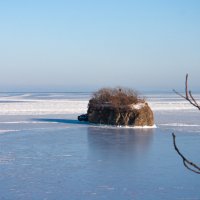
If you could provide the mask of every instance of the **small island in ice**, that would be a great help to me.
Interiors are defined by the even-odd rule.
[[[146,102],[144,98],[140,98],[137,93],[133,90],[125,88],[103,88],[94,93],[91,99],[89,100],[87,114],[82,115],[78,117],[79,121],[89,121],[90,123],[110,125],[123,126],[135,126],[139,127],[152,126],[154,125],[154,118],[153,113],[147,102]]]

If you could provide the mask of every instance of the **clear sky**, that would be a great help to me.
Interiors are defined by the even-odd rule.
[[[184,88],[184,82],[185,74],[189,73],[191,87],[197,88],[200,84],[200,0],[5,0],[1,0],[0,6],[0,91],[40,90],[41,91],[50,90],[55,91],[92,90],[100,87],[111,86],[125,86],[141,90],[170,90],[174,88]]]

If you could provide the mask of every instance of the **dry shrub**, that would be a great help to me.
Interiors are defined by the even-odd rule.
[[[132,104],[136,104],[140,102],[144,102],[144,99],[140,98],[139,97],[137,92],[131,89],[127,88],[124,88],[118,87],[116,88],[103,88],[94,93],[89,103],[89,106],[96,105],[102,105],[100,104],[109,105],[115,107],[125,106],[128,105]]]

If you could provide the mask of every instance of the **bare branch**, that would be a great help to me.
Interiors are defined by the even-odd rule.
[[[179,150],[176,144],[176,140],[175,139],[176,137],[174,133],[172,133],[173,139],[173,141],[174,147],[176,151],[182,159],[183,161],[184,166],[191,171],[193,171],[195,173],[200,174],[200,167],[194,163],[188,160]],[[185,83],[185,96],[181,94],[175,90],[173,90],[175,93],[186,100],[192,105],[200,110],[200,106],[197,102],[195,98],[193,96],[191,91],[188,91],[188,74],[186,74]]]
[[[189,92],[190,98],[191,98],[197,108],[199,109],[199,106],[192,94],[190,90]]]
[[[173,90],[176,94],[185,99],[192,105],[200,110],[200,106],[197,102],[195,98],[193,96],[191,91],[188,91],[188,74],[186,74],[185,83],[185,96],[181,94],[175,90]]]
[[[176,137],[174,133],[172,133],[173,139],[173,144],[176,151],[182,159],[183,161],[184,166],[191,171],[196,172],[194,173],[200,174],[200,167],[195,164],[187,159],[179,150],[176,144]]]
[[[188,74],[186,74],[185,87],[185,96],[186,100],[189,100],[188,95]]]
[[[184,96],[180,93],[173,89],[173,92],[180,96],[181,97],[187,100],[185,96]]]

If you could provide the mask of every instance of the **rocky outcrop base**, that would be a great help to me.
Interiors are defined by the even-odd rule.
[[[121,107],[115,108],[115,107],[104,105],[93,105],[88,107],[88,113],[87,111],[88,117],[88,121],[91,123],[102,124],[111,125],[138,126],[153,126],[154,124],[154,120],[153,113],[151,109],[146,102],[141,104],[142,103],[138,104]]]

